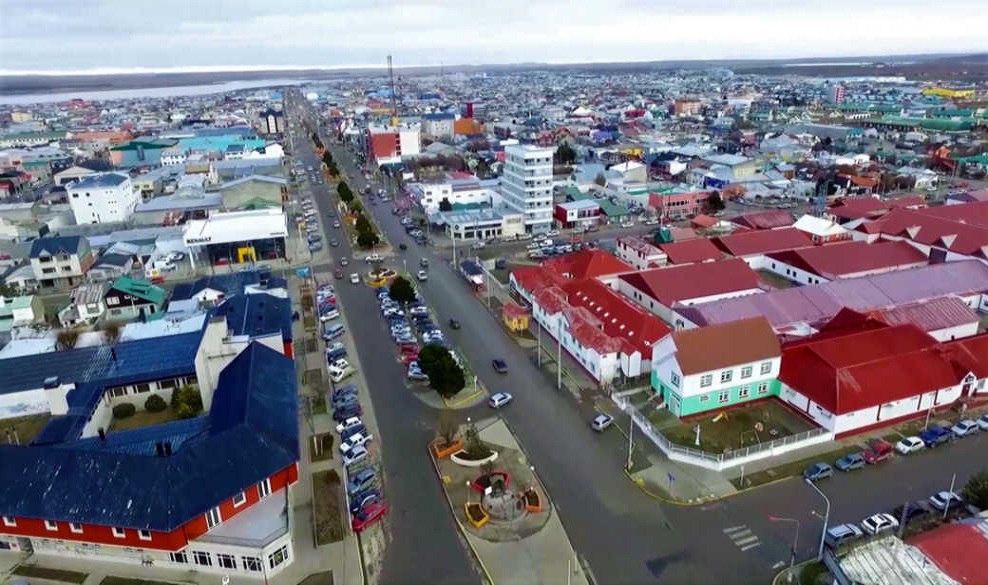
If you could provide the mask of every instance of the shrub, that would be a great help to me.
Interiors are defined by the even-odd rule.
[[[122,403],[113,407],[112,412],[114,418],[119,419],[123,419],[128,418],[134,415],[136,411],[136,407],[132,404],[128,403]]]
[[[191,418],[198,415],[202,410],[203,407],[201,397],[197,387],[186,385],[173,391],[171,404],[178,418]]]
[[[144,407],[146,411],[154,413],[163,411],[167,408],[167,404],[163,398],[156,394],[151,394],[144,403]]]

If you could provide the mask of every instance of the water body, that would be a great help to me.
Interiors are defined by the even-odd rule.
[[[82,99],[88,101],[128,100],[133,99],[199,96],[258,88],[306,84],[308,80],[294,79],[265,79],[267,80],[233,81],[220,83],[164,87],[124,89],[120,90],[87,91],[25,94],[17,95],[0,95],[0,104],[19,105],[66,102],[75,99]]]

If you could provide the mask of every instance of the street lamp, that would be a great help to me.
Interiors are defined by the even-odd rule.
[[[815,483],[807,478],[803,480],[820,495],[825,501],[826,506],[818,551],[817,559],[818,561],[822,560],[827,529],[829,521],[830,507],[831,505],[829,499]]]
[[[789,567],[789,574],[788,581],[792,582],[794,578],[794,565],[798,543],[798,538],[800,527],[800,523],[798,519],[782,517],[769,516],[769,520],[774,523],[785,522],[789,522],[794,523],[796,527],[791,551]]]

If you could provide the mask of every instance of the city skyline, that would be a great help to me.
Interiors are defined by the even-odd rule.
[[[858,3],[841,0],[816,8],[810,16],[802,3],[755,0],[741,6],[729,0],[707,0],[691,4],[688,10],[631,0],[616,3],[592,0],[575,5],[555,0],[478,2],[465,10],[450,2],[419,0],[407,3],[373,0],[359,3],[288,0],[276,5],[258,0],[210,2],[205,7],[190,0],[178,0],[152,19],[140,6],[118,0],[10,0],[5,10],[11,17],[0,24],[0,51],[6,56],[2,74],[46,73],[50,74],[382,67],[387,54],[394,54],[396,66],[487,65],[537,62],[546,64],[682,60],[786,59],[977,52],[987,49],[976,19],[955,19],[966,8],[963,0],[946,0],[932,14],[922,1],[876,2],[863,13]]]

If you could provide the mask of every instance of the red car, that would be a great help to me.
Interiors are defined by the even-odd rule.
[[[402,353],[400,359],[401,363],[407,366],[410,362],[417,361],[418,357],[418,353]]]
[[[419,348],[417,344],[413,343],[403,343],[398,345],[398,349],[401,354],[412,353],[418,354]]]
[[[372,503],[365,506],[352,517],[352,530],[358,534],[385,516],[388,507],[382,503]]]
[[[875,464],[890,458],[893,454],[894,449],[893,445],[881,439],[877,439],[871,443],[868,449],[863,452],[863,457],[868,464]]]

